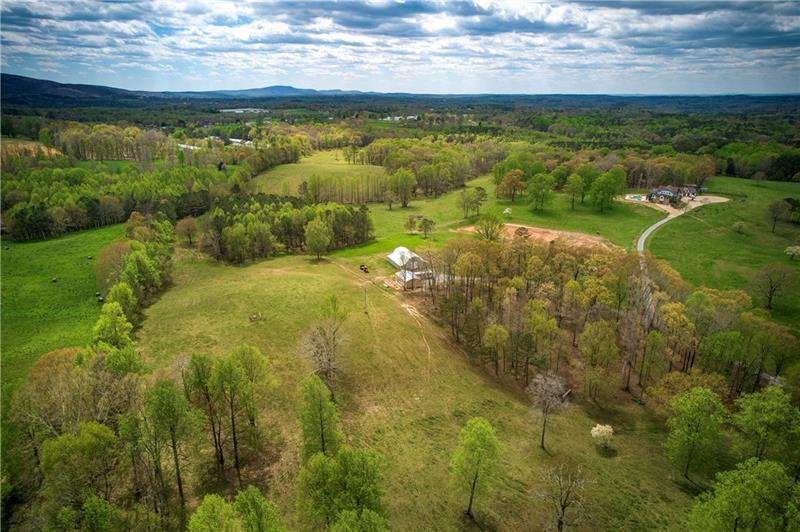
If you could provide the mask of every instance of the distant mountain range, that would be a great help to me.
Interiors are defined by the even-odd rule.
[[[80,84],[67,84],[4,73],[0,77],[2,105],[7,108],[23,107],[42,108],[81,107],[145,107],[175,104],[230,107],[234,100],[244,107],[256,105],[260,102],[325,103],[344,101],[353,104],[388,104],[394,108],[398,105],[412,103],[419,106],[436,107],[484,105],[499,106],[510,110],[519,107],[561,109],[594,108],[598,107],[613,108],[632,106],[664,111],[735,112],[756,108],[796,112],[800,109],[800,95],[674,95],[591,95],[459,94],[447,95],[304,89],[281,85],[239,90],[162,92],[134,91],[104,86]]]
[[[155,99],[176,100],[249,100],[269,98],[304,97],[336,96],[378,94],[358,91],[304,89],[281,85],[239,90],[155,92],[149,91],[136,91],[96,85],[76,84],[67,84],[4,73],[1,77],[2,100],[3,104],[10,104],[40,107],[74,105],[105,105],[111,103],[118,105],[133,105],[147,103]]]

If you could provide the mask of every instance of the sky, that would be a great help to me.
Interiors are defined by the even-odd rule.
[[[426,93],[638,94],[800,93],[800,2],[607,1],[542,3],[530,1],[463,0],[458,2],[388,1],[169,1],[3,0],[0,10],[2,72],[71,83],[88,83],[140,90],[214,90],[286,85],[304,88]]]

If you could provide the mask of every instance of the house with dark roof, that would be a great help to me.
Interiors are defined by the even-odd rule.
[[[661,186],[651,189],[647,196],[647,199],[652,202],[665,203],[674,203],[679,201],[685,197],[692,201],[697,195],[697,188],[692,185],[687,185],[678,187],[674,186]]]

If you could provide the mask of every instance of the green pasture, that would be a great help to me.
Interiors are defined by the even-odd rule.
[[[254,180],[254,187],[256,191],[267,193],[285,195],[297,195],[299,185],[313,175],[332,177],[355,177],[381,175],[385,172],[383,167],[370,165],[353,165],[346,162],[340,150],[317,152],[301,159],[298,163],[280,165],[257,176]]]
[[[779,294],[774,303],[773,317],[800,330],[800,261],[791,261],[784,251],[789,245],[800,245],[800,225],[778,222],[775,232],[771,231],[772,223],[768,216],[769,203],[788,197],[800,198],[800,183],[757,181],[726,177],[715,177],[710,183],[708,193],[730,197],[730,202],[705,206],[689,212],[667,223],[650,237],[647,247],[655,256],[667,260],[690,283],[721,289],[747,289],[754,295],[756,304],[764,303],[752,289],[752,282],[758,271],[769,265],[778,264],[790,266],[797,272],[794,288]],[[740,234],[733,225],[741,221],[746,225]]]
[[[99,314],[100,306],[95,297],[96,288],[93,268],[97,254],[104,245],[124,237],[123,225],[116,225],[73,233],[57,239],[23,243],[3,241],[0,253],[2,264],[2,399],[5,407],[10,393],[40,354],[59,348],[84,346],[91,340],[92,328]]]
[[[323,298],[335,293],[349,311],[344,327],[346,339],[339,358],[339,380],[335,390],[348,444],[378,449],[385,463],[385,500],[393,530],[456,530],[473,527],[462,518],[467,499],[448,485],[450,455],[461,427],[471,416],[484,416],[495,426],[504,448],[500,477],[492,494],[476,501],[478,526],[491,530],[541,530],[551,523],[550,510],[538,495],[543,486],[540,475],[544,467],[564,462],[581,467],[592,483],[588,489],[592,519],[577,526],[582,530],[683,530],[692,497],[667,461],[661,447],[664,438],[663,423],[630,400],[604,411],[576,404],[565,414],[551,418],[548,454],[538,449],[539,422],[524,396],[468,363],[463,353],[453,345],[445,330],[426,317],[414,317],[408,306],[424,309],[424,300],[387,290],[376,276],[362,274],[351,262],[334,257],[318,262],[303,256],[288,256],[240,267],[221,265],[193,251],[180,250],[175,262],[173,287],[145,312],[146,318],[136,337],[147,364],[160,373],[177,375],[179,364],[197,351],[219,356],[241,342],[257,345],[270,359],[277,378],[276,388],[262,399],[263,422],[271,435],[270,464],[249,470],[243,480],[264,486],[291,524],[298,460],[299,426],[297,420],[300,381],[311,372],[310,364],[300,353],[300,342]],[[599,421],[615,426],[614,452],[603,456],[592,446],[589,430]],[[208,487],[194,479],[191,497],[196,502]],[[263,319],[253,322],[248,316],[260,312]]]

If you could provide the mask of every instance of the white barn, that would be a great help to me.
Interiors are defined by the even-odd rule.
[[[387,260],[395,267],[401,270],[409,272],[415,272],[425,270],[427,269],[427,263],[419,256],[405,247],[399,246],[392,253],[387,256]]]

